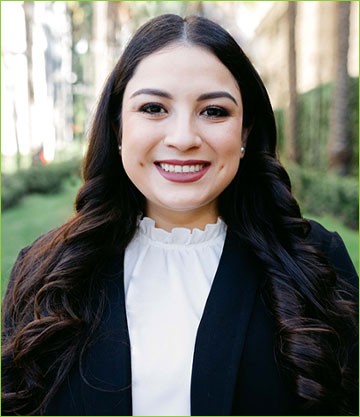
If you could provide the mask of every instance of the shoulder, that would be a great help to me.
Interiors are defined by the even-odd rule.
[[[20,250],[14,263],[11,270],[6,289],[5,294],[4,300],[7,300],[15,287],[16,283],[25,281],[31,272],[34,265],[39,263],[40,257],[41,249],[45,249],[46,245],[49,244],[59,229],[58,227],[57,229],[53,229],[37,238],[31,243]]]
[[[30,258],[29,261],[34,262],[36,258],[31,258],[32,254],[34,250],[38,250],[42,248],[50,247],[52,242],[59,233],[60,228],[56,228],[49,231],[36,238],[33,242],[22,248],[19,252],[12,270],[12,274],[19,268],[28,257]]]
[[[341,239],[337,232],[329,231],[319,223],[313,220],[308,220],[310,227],[307,237],[307,239],[318,246],[320,246],[324,249],[328,249],[331,244],[332,244],[334,240]]]
[[[67,252],[71,252],[78,249],[83,243],[79,240],[67,239],[66,230],[62,227],[57,227],[40,236],[31,243],[20,250],[12,269],[10,276],[10,281],[14,280],[17,273],[25,264],[41,264],[44,258],[53,255],[54,257],[52,266],[54,266],[65,256]],[[111,246],[98,247],[98,251],[102,255],[94,258],[94,262],[100,271],[104,266],[107,266],[106,271],[110,269],[110,271],[115,263],[118,268],[118,259],[122,260],[124,250],[118,247],[109,245]],[[82,241],[86,243],[86,238]]]
[[[319,223],[313,220],[308,220],[309,222],[310,228],[306,238],[308,242],[316,247],[326,254],[330,255],[335,253],[336,251],[341,250],[339,251],[348,255],[344,241],[336,231],[329,231]]]
[[[317,222],[309,219],[310,229],[306,239],[308,243],[312,245],[322,252],[338,274],[344,278],[354,286],[358,287],[358,277],[355,269],[344,242],[338,233],[330,231]]]

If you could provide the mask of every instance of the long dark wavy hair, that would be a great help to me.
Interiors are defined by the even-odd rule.
[[[100,99],[89,136],[89,145],[83,168],[83,184],[77,195],[74,216],[67,223],[43,236],[21,254],[14,268],[3,305],[3,414],[41,414],[90,341],[101,319],[105,301],[98,272],[114,248],[125,248],[136,232],[138,216],[145,212],[145,200],[126,175],[118,151],[121,135],[122,100],[125,88],[140,61],[154,52],[174,42],[200,46],[212,52],[230,71],[239,84],[244,108],[244,127],[250,129],[246,152],[235,178],[219,198],[219,213],[230,228],[256,255],[263,268],[263,297],[276,322],[276,355],[279,366],[293,388],[305,413],[352,414],[353,379],[347,365],[350,347],[348,334],[356,329],[355,309],[349,297],[344,296],[345,285],[330,266],[323,255],[305,240],[311,226],[301,215],[299,207],[292,195],[289,177],[276,157],[276,130],[273,112],[266,90],[258,74],[235,40],[220,26],[204,18],[196,17],[183,18],[168,14],[153,19],[140,28],[130,42],[107,80]]]

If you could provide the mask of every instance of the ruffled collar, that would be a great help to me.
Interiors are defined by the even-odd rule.
[[[155,243],[158,243],[168,245],[188,245],[208,243],[220,237],[224,237],[226,233],[227,227],[224,221],[219,217],[215,224],[208,224],[203,231],[197,228],[191,230],[184,227],[173,228],[171,232],[168,232],[163,229],[155,227],[155,220],[145,217],[140,220],[138,227],[138,235],[147,238]]]

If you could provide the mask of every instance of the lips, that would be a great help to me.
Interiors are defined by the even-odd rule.
[[[201,160],[188,160],[184,161],[178,160],[163,160],[159,161],[155,161],[155,165],[161,175],[166,179],[173,182],[178,182],[182,183],[198,181],[200,179],[205,175],[208,170],[210,166],[210,162]]]

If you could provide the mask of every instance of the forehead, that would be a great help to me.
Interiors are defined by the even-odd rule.
[[[237,82],[226,66],[212,53],[204,48],[197,46],[177,44],[173,44],[154,53],[146,57],[140,62],[126,88],[125,95],[130,94],[139,88],[150,87],[157,87],[173,89],[214,90],[220,88],[226,88],[230,90],[240,98],[240,90]]]

